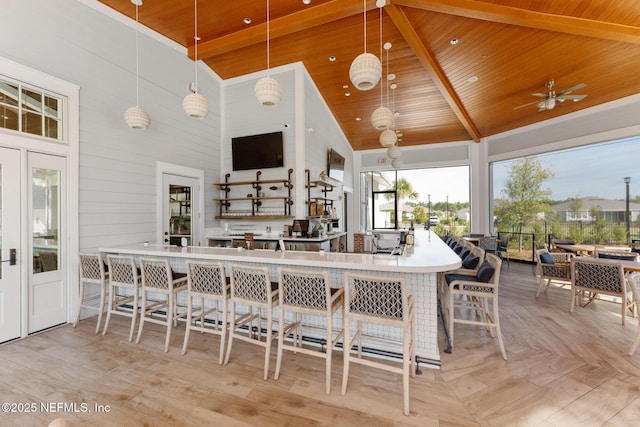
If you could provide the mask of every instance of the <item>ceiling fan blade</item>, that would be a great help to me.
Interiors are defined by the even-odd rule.
[[[534,93],[530,95],[535,96],[546,98],[545,97],[548,95],[544,93]]]
[[[556,97],[556,99],[561,100],[568,100],[579,101],[583,99],[588,96],[586,94],[580,95],[568,95],[564,94],[566,95],[560,95]]]
[[[579,83],[579,84],[563,90],[557,93],[557,95],[562,95],[570,93],[573,91],[586,87],[587,85],[583,83]]]
[[[514,110],[529,106],[531,105],[540,103],[542,101],[535,101],[520,105],[513,108]]]

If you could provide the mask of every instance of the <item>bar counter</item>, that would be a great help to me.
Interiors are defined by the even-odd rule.
[[[426,230],[416,230],[415,243],[411,247],[406,247],[402,255],[342,253],[330,252],[286,251],[208,247],[182,247],[153,244],[146,246],[142,243],[99,249],[104,254],[113,253],[133,255],[137,257],[167,257],[175,271],[186,271],[185,260],[190,259],[221,261],[225,263],[250,263],[268,266],[272,280],[277,281],[277,270],[279,266],[328,270],[332,286],[343,287],[343,274],[345,270],[360,270],[364,274],[399,275],[405,277],[409,291],[416,299],[416,315],[417,331],[416,353],[420,358],[421,364],[436,368],[440,366],[440,359],[437,342],[437,286],[436,273],[457,268],[461,265],[460,258],[433,232]],[[397,331],[392,328],[375,327],[375,333],[391,338],[397,339]]]

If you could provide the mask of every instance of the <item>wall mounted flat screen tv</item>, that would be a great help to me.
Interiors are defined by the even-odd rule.
[[[283,131],[232,138],[232,170],[235,171],[257,169],[275,168],[284,166],[284,154]]]
[[[334,179],[342,182],[344,177],[345,163],[345,158],[334,150],[330,149],[328,156],[328,165],[327,172],[328,176]]]

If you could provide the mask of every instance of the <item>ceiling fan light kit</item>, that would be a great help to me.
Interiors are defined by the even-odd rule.
[[[182,104],[184,113],[191,118],[200,120],[205,118],[208,114],[208,102],[206,98],[198,93],[197,79],[198,79],[197,75],[198,67],[197,63],[198,59],[198,42],[199,38],[198,33],[197,4],[197,0],[194,0],[194,47],[195,51],[194,55],[195,77],[195,81],[191,86],[192,92],[185,97]]]
[[[136,106],[127,109],[124,114],[124,120],[129,127],[133,129],[145,130],[150,124],[150,115],[139,106],[139,54],[138,7],[143,4],[141,0],[131,0],[136,7]]]
[[[547,89],[547,93],[533,93],[532,96],[544,98],[540,101],[535,101],[518,106],[513,109],[517,109],[535,104],[538,108],[538,112],[541,112],[554,109],[559,104],[567,100],[572,100],[575,102],[579,101],[587,97],[587,94],[575,95],[570,95],[570,93],[576,90],[581,89],[588,85],[581,83],[558,92],[554,91],[554,79],[550,79],[545,85]]]

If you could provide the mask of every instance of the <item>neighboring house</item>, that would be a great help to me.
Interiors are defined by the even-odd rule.
[[[468,221],[470,220],[470,209],[468,208],[463,208],[455,212],[455,217],[461,220],[465,220]]]
[[[579,199],[580,207],[579,211],[574,211],[575,201],[568,201],[551,206],[557,214],[560,221],[594,221],[593,212],[601,212],[605,221],[610,222],[625,222],[626,200],[613,200],[594,197],[586,197]],[[640,204],[629,202],[630,221],[636,221],[640,215]]]

